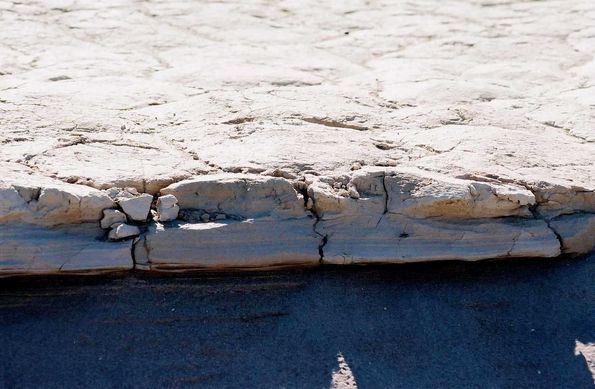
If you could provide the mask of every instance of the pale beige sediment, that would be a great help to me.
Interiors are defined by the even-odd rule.
[[[179,204],[153,211],[169,221],[180,210],[197,209],[204,219],[162,223],[142,223],[149,197],[132,223],[139,223],[142,235],[129,251],[144,259],[144,268],[208,266],[261,267],[269,264],[399,262],[446,259],[470,260],[524,256],[547,257],[585,252],[593,248],[593,215],[595,211],[595,5],[592,1],[498,2],[489,0],[392,2],[284,2],[267,6],[253,1],[209,3],[198,1],[138,2],[52,1],[0,2],[0,221],[4,242],[0,272],[18,265],[26,273],[32,253],[17,246],[36,245],[33,231],[48,231],[54,242],[70,259],[80,248],[69,234],[56,232],[99,222],[104,209],[119,208],[114,188],[133,188],[141,194],[176,196]],[[100,250],[89,256],[89,264],[101,262],[107,252],[133,243],[108,243],[106,231],[100,239],[80,238]],[[61,269],[53,259],[48,259],[51,269]]]

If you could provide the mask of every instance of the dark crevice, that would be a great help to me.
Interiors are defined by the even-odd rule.
[[[540,203],[536,201],[536,203],[532,205],[529,205],[529,209],[532,214],[534,219],[536,219],[544,221],[549,229],[553,232],[557,239],[559,243],[560,249],[560,253],[564,253],[564,245],[562,236],[551,226],[550,220],[545,218],[544,216],[539,213],[538,208]],[[534,191],[531,187],[527,186],[525,187],[535,195]]]
[[[132,270],[136,270],[137,268],[137,264],[136,260],[135,253],[136,244],[143,240],[141,237],[137,237],[132,240],[131,249],[131,255],[132,263],[133,265]]]
[[[509,250],[507,251],[506,256],[507,257],[511,257],[513,251],[516,245],[518,240],[520,237],[522,233],[522,231],[514,237],[513,240],[512,244]]]
[[[321,217],[318,216],[315,211],[312,211],[312,213],[315,217],[315,221],[313,225],[313,229],[314,233],[320,237],[321,239],[320,243],[318,247],[318,252],[320,257],[319,259],[319,263],[322,264],[324,256],[324,248],[325,246],[328,242],[328,234],[323,234],[319,232],[318,233],[317,227],[318,223],[322,221]]]
[[[324,235],[322,238],[321,243],[318,248],[318,251],[320,256],[319,263],[322,263],[324,258],[324,247],[328,242],[328,235]]]
[[[304,184],[305,185],[297,185],[297,183],[294,183],[294,188],[303,195],[304,199],[304,206],[306,210],[310,212],[314,219],[313,228],[313,232],[321,238],[320,243],[318,247],[319,259],[319,264],[322,264],[324,256],[324,248],[328,241],[328,234],[323,234],[317,230],[317,226],[322,220],[322,216],[318,212],[316,208],[316,204],[315,199],[308,194],[308,186]],[[307,208],[308,203],[311,199],[312,205],[310,209]]]
[[[223,122],[223,124],[229,124],[234,125],[241,124],[254,121],[256,119],[253,117],[241,117],[239,118],[238,118],[230,120]]]
[[[551,220],[542,219],[547,225],[549,229],[553,232],[557,239],[559,243],[560,247],[560,253],[564,254],[564,244],[562,236],[556,231],[556,229],[551,226],[550,221]]]
[[[385,179],[386,181],[386,175],[383,175],[382,179],[382,183],[384,192],[385,201],[383,214],[389,213],[388,212],[388,206],[389,198],[388,191],[387,189]]]
[[[376,224],[376,228],[379,225],[383,218],[388,212],[388,206],[389,198],[388,191],[387,189],[385,179],[386,181],[386,175],[385,173],[382,177],[382,184],[384,192],[384,208],[383,213],[378,220]]]

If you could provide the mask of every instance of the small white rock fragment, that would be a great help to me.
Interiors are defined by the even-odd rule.
[[[210,215],[207,213],[205,213],[201,215],[201,220],[204,222],[208,222],[210,219]]]
[[[169,194],[170,195],[160,196],[157,200],[156,206],[157,210],[157,220],[163,222],[175,220],[178,217],[179,209],[177,198],[173,195]]]
[[[138,227],[122,223],[114,225],[110,231],[107,237],[111,240],[118,240],[126,238],[140,235],[140,230]]]
[[[360,196],[357,190],[354,186],[350,186],[348,190],[349,196],[350,197],[354,199],[359,199],[360,197]]]
[[[132,198],[118,198],[118,203],[124,212],[131,220],[136,221],[145,221],[149,213],[153,198],[154,197],[148,194],[141,194],[140,196]]]
[[[309,197],[306,203],[306,209],[310,210],[313,209],[314,205],[313,199],[310,197]]]
[[[113,225],[117,223],[126,223],[126,215],[118,210],[114,209],[103,209],[103,217],[100,222],[101,228],[106,229],[110,228]]]
[[[174,195],[168,194],[169,195],[160,196],[157,201],[157,204],[164,207],[169,208],[175,206],[173,205],[177,205],[178,201],[177,199]]]

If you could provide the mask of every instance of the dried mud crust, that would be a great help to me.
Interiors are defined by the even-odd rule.
[[[107,268],[263,267],[290,264],[405,262],[424,260],[545,257],[586,252],[593,248],[595,200],[595,85],[594,3],[590,1],[560,2],[425,1],[412,3],[286,4],[267,6],[254,2],[138,2],[132,3],[57,0],[0,3],[0,184],[1,274],[64,271],[90,270],[78,261],[87,249]],[[111,244],[98,225],[104,210],[122,208],[110,194],[115,188],[129,188],[155,197],[169,194],[178,198],[181,218],[162,223],[151,214],[114,238],[142,234],[134,240]],[[127,244],[128,259],[109,262],[104,248]],[[52,237],[56,249],[41,253],[34,248]]]

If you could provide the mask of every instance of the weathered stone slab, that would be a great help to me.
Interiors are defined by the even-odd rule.
[[[93,222],[101,218],[103,209],[112,207],[115,203],[104,193],[91,187],[62,183],[58,181],[49,182],[42,180],[36,184],[30,183],[19,184],[15,183],[0,182],[0,223],[15,222],[23,222],[40,225],[52,225]]]
[[[209,213],[218,212],[223,212],[227,214],[245,218],[251,218],[272,215],[282,218],[306,217],[303,199],[296,192],[291,183],[287,179],[275,177],[261,176],[253,174],[239,174],[225,173],[221,174],[202,176],[176,183],[162,189],[161,193],[166,195],[170,194],[175,196],[181,209],[201,209]]]
[[[108,229],[115,224],[122,223],[126,223],[127,219],[125,214],[119,210],[113,209],[103,209],[103,217],[100,222],[100,226],[104,229]]]
[[[131,241],[115,243],[103,241],[103,232],[96,224],[83,224],[74,226],[45,228],[26,225],[0,224],[0,276],[17,275],[102,272],[130,270],[133,266],[131,255]]]
[[[279,266],[318,265],[320,258],[318,247],[320,240],[313,230],[311,221],[307,219],[295,219],[281,220],[274,218],[260,218],[241,221],[228,221],[197,223],[177,222],[165,225],[158,224],[151,227],[149,231],[135,247],[135,257],[138,264],[156,270],[170,270],[206,268],[214,269],[231,268],[262,268]]]
[[[313,198],[315,208],[318,214],[327,218],[340,214],[380,214],[387,212],[404,215],[415,218],[468,219],[516,216],[521,217],[533,217],[529,208],[537,203],[532,192],[519,185],[494,181],[482,181],[449,177],[445,175],[409,168],[371,168],[358,171],[351,175],[338,178],[334,183],[335,188],[324,179],[317,179],[309,188],[309,196]]]
[[[386,2],[377,4],[300,2],[273,9],[251,1],[204,7],[193,1],[151,4],[149,13],[144,3],[72,2],[53,8],[42,2],[0,3],[0,106],[2,110],[0,153],[2,160],[33,168],[40,174],[102,189],[131,186],[144,193],[154,194],[171,183],[207,173],[284,171],[296,176],[310,170],[323,177],[348,173],[352,166],[407,166],[456,177],[468,174],[497,177],[544,188],[544,200],[553,192],[544,209],[558,214],[594,208],[591,192],[595,189],[593,111],[594,98],[593,1],[580,0],[567,4],[552,2],[466,2],[434,0],[414,3]],[[228,34],[216,34],[223,26]]]
[[[138,222],[143,222],[147,220],[151,208],[151,204],[153,200],[153,196],[146,194],[142,194],[136,197],[126,198],[117,198],[118,205],[122,208],[123,212],[127,215],[130,220]]]
[[[384,181],[388,197],[387,211],[419,218],[470,219],[515,216],[527,217],[532,215],[528,207],[536,204],[535,197],[532,192],[518,185],[489,182],[483,182],[453,178],[444,175],[408,169],[399,171],[388,171]]]
[[[552,257],[560,254],[560,243],[545,221],[534,219],[528,207],[535,204],[535,198],[531,192],[517,185],[448,178],[437,174],[405,169],[388,168],[381,170],[363,170],[343,180],[343,186],[358,192],[357,199],[348,195],[343,187],[333,188],[320,180],[309,188],[308,194],[313,198],[314,208],[321,218],[316,227],[317,232],[326,237],[327,243],[323,246],[324,262],[338,264],[367,263],[394,263],[439,260],[473,260],[512,257]]]
[[[560,255],[560,245],[555,235],[542,220],[487,220],[483,219],[461,222],[445,222],[430,220],[413,219],[399,215],[387,214],[377,223],[362,223],[360,219],[340,218],[321,222],[317,230],[328,237],[328,241],[324,248],[323,263],[342,264],[375,263],[402,263],[444,260],[460,260],[471,261],[494,258],[535,257],[554,257]]]
[[[172,195],[167,195],[158,197],[156,204],[156,219],[161,222],[166,222],[175,220],[178,216],[179,212],[179,207],[178,202],[176,197]]]
[[[560,237],[563,243],[562,249],[564,253],[571,254],[580,254],[589,252],[595,248],[595,214],[573,214],[571,215],[564,215],[550,221],[550,225]]]
[[[130,225],[123,223],[117,223],[111,227],[111,229],[108,234],[108,238],[111,240],[120,240],[122,239],[139,236],[141,232],[137,226]]]
[[[327,262],[372,262],[556,255],[561,245],[565,253],[581,253],[592,248],[591,213],[595,213],[595,168],[593,22],[595,2],[460,2],[455,0],[412,2],[297,2],[277,7],[233,0],[225,3],[169,2],[62,2],[56,7],[40,2],[0,2],[0,228],[22,225],[68,228],[64,240],[52,229],[41,230],[43,245],[64,247],[65,252],[84,244],[73,238],[84,223],[98,223],[105,208],[114,216],[118,200],[134,228],[120,227],[121,236],[142,232],[135,250],[156,266],[254,266],[315,261],[320,241]],[[23,247],[34,247],[37,237],[22,233]],[[51,269],[58,258],[39,256],[47,259]]]
[[[320,257],[318,250],[320,238],[313,229],[315,219],[304,209],[304,200],[287,179],[246,174],[229,174],[211,175],[183,181],[164,188],[160,193],[176,196],[183,215],[188,215],[188,209],[197,211],[190,223],[181,221],[170,223],[152,225],[143,240],[136,245],[135,256],[138,264],[147,264],[152,269],[204,268],[256,268],[263,267],[318,264]]]

